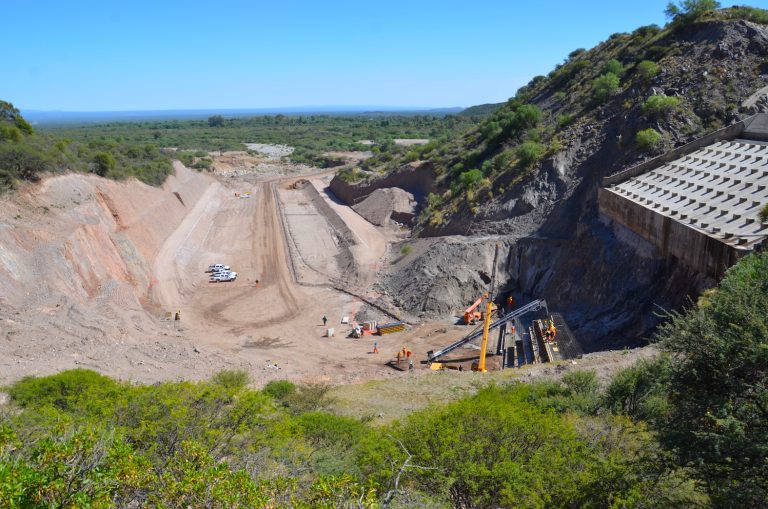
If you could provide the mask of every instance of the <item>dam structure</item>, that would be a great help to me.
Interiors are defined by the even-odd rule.
[[[768,224],[759,221],[759,211],[768,204],[768,114],[760,113],[641,164],[605,178],[598,192],[599,211],[602,219],[608,219],[634,232],[658,248],[662,256],[676,259],[694,270],[716,279],[721,278],[725,271],[742,257],[767,246]]]

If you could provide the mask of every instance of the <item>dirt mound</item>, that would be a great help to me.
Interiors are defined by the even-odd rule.
[[[395,187],[378,189],[371,193],[368,197],[352,207],[355,211],[371,223],[378,226],[385,226],[389,224],[391,219],[403,224],[411,224],[415,216],[417,204],[413,194]]]

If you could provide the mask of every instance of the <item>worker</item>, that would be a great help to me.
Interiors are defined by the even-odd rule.
[[[375,354],[379,353],[378,346],[378,345],[377,341],[374,342],[373,353]]]
[[[513,309],[514,305],[514,299],[512,295],[510,294],[508,297],[507,301],[507,305],[508,311],[511,311]]]
[[[175,313],[175,321],[180,321],[180,310]]]
[[[554,341],[556,336],[556,328],[553,321],[551,320],[550,320],[548,329],[547,330],[547,334],[549,341]]]
[[[327,321],[327,317],[324,315],[322,318],[323,325],[325,328]]]
[[[410,360],[409,363],[409,370],[411,373],[414,369],[414,365],[413,360]]]

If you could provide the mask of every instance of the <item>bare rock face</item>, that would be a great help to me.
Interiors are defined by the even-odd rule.
[[[383,188],[376,190],[365,199],[352,207],[355,211],[371,223],[378,226],[386,226],[393,220],[403,224],[411,224],[415,216],[416,212],[417,202],[412,194],[399,188]]]
[[[768,112],[768,85],[758,90],[742,103],[742,107],[747,113],[752,114],[763,113]]]

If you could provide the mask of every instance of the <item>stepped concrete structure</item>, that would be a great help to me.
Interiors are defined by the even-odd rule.
[[[717,279],[742,256],[768,246],[768,224],[761,222],[757,214],[768,202],[768,114],[758,114],[644,163],[604,179],[604,188],[599,189],[599,207],[601,215],[631,230],[656,246],[663,256],[676,258],[694,270]]]

